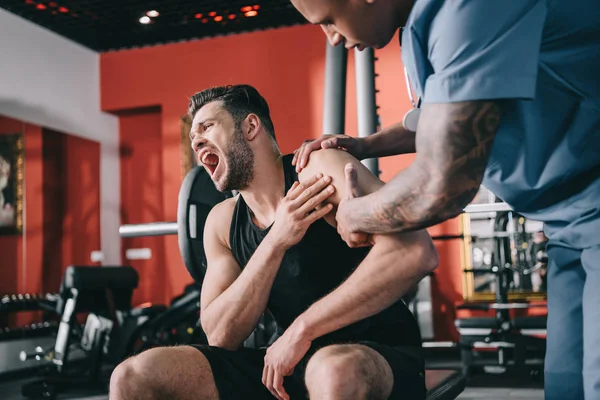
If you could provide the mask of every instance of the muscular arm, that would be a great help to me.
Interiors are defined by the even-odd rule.
[[[233,255],[228,242],[229,228],[233,208],[230,199],[214,207],[207,219],[205,228],[204,243],[208,265],[202,288],[201,301],[201,324],[211,345],[233,350],[239,347],[254,329],[265,309],[273,281],[281,263],[285,251],[277,246],[273,246],[268,234],[261,243],[244,269],[242,270]]]
[[[493,142],[500,119],[500,106],[498,102],[488,101],[468,101],[470,102],[439,104],[425,104],[422,110],[416,136],[416,157],[410,167],[400,173],[378,191],[353,202],[353,214],[349,222],[351,229],[371,233],[383,233],[407,231],[428,227],[460,214],[465,206],[472,200],[479,189],[492,147]]]
[[[364,151],[361,158],[373,158],[412,153],[416,152],[415,143],[415,133],[404,128],[402,122],[388,127],[370,136],[359,139],[363,141]]]
[[[295,321],[294,325],[311,339],[318,337],[346,326],[382,311],[400,298],[427,274],[437,267],[437,253],[427,232],[422,230],[413,232],[375,235],[374,244],[368,255],[352,274],[337,288],[328,295],[314,304]],[[332,176],[332,183],[336,188],[335,194],[329,200],[336,205],[345,195],[344,167],[347,163],[351,163],[356,167],[358,183],[361,190],[368,193],[376,190],[384,184],[376,178],[356,159],[344,152],[336,150],[323,150],[312,155],[309,164],[300,175],[300,180],[317,172]],[[335,218],[327,218],[328,222],[334,224]]]

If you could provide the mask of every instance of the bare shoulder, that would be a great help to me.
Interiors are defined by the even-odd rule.
[[[347,152],[339,149],[323,149],[311,153],[309,160],[307,164],[306,168],[324,168],[330,168],[335,165],[340,164],[344,165],[349,162],[355,162],[359,163],[359,161],[354,157]]]
[[[343,150],[333,149],[323,149],[312,153],[306,166],[299,174],[299,179],[301,182],[310,178],[316,174],[320,173],[334,177],[341,174],[343,176],[344,166],[349,163],[356,165],[361,164],[358,160]]]
[[[221,243],[229,247],[229,239],[230,227],[233,214],[238,197],[237,196],[227,199],[219,203],[212,208],[207,218],[204,231],[205,233],[205,241],[215,238],[218,238]]]
[[[336,193],[332,197],[337,201],[345,196],[346,187],[345,170],[345,165],[350,164],[355,168],[357,177],[357,183],[363,194],[368,194],[376,190],[384,184],[374,175],[357,159],[345,151],[336,149],[324,149],[311,153],[309,161],[304,169],[300,172],[299,177],[300,183],[319,173],[332,177],[332,184],[336,189]]]

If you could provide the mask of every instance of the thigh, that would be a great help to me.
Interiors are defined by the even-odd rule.
[[[547,333],[548,347],[546,369],[558,371],[562,370],[581,371],[583,348],[583,326],[582,299],[585,280],[585,274],[581,265],[581,251],[549,244],[547,250],[549,259],[548,272],[548,320]]]
[[[220,400],[254,399],[259,400],[273,400],[274,397],[262,383],[262,376],[266,351],[262,349],[243,348],[233,351],[211,346],[200,345],[196,345],[195,348],[202,352],[210,364],[212,372],[219,395]],[[298,396],[298,389],[293,381],[287,379],[284,383],[286,390],[294,400]]]
[[[583,368],[585,391],[586,398],[600,398],[600,246],[597,246],[583,250],[581,259],[586,275],[585,287],[583,293],[583,321],[584,363]]]
[[[548,270],[548,304],[547,347],[545,365],[545,390],[547,399],[571,399],[573,395],[583,397],[582,377],[583,357],[583,323],[582,300],[585,281],[585,273],[581,264],[581,251],[555,244],[550,241],[547,250],[549,259]]]

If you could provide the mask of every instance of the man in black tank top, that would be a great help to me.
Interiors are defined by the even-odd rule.
[[[215,206],[206,221],[204,241],[208,265],[201,295],[201,322],[210,346],[159,348],[147,351],[121,364],[111,378],[111,399],[163,398],[186,399],[306,399],[418,399],[425,399],[424,369],[419,328],[401,297],[437,266],[437,255],[430,238],[424,231],[361,238],[369,247],[349,248],[335,229],[335,207],[345,198],[375,191],[383,184],[359,162],[345,152],[332,149],[312,154],[310,164],[298,175],[291,163],[292,155],[282,156],[277,145],[267,103],[254,88],[244,85],[209,89],[192,96],[189,112],[193,122],[190,134],[194,151],[220,191],[238,190],[240,194]],[[241,347],[266,310],[270,311],[284,333],[267,349],[253,349]]]

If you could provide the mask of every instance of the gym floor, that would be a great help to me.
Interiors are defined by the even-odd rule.
[[[543,400],[544,396],[541,382],[532,382],[531,380],[516,376],[492,375],[476,375],[471,381],[468,388],[456,399],[461,400],[473,400],[477,399],[494,400]],[[0,392],[3,400],[20,400],[24,398],[20,395],[21,385],[26,381],[22,381],[0,382]],[[57,399],[108,400],[107,394],[87,394],[75,392],[61,395]]]

